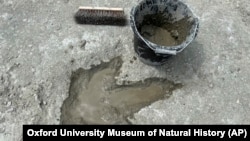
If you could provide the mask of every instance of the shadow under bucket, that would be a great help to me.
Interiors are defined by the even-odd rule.
[[[143,62],[150,65],[160,65],[165,63],[168,58],[181,52],[194,40],[197,35],[199,27],[199,23],[198,19],[188,7],[187,5],[182,2],[178,0],[143,0],[136,6],[131,10],[130,20],[132,29],[133,29],[135,36],[135,50],[138,55]]]

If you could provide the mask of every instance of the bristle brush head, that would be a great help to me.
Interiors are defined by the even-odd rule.
[[[85,24],[104,25],[117,25],[122,26],[127,24],[126,17],[124,13],[123,9],[119,8],[108,8],[98,7],[94,8],[90,7],[80,7],[76,14],[75,15],[75,19],[78,24]]]

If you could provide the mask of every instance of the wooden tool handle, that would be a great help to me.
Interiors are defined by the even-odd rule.
[[[81,6],[80,5],[79,10],[94,10],[107,11],[118,11],[122,12],[125,10],[122,8],[116,8],[102,7],[89,7]]]

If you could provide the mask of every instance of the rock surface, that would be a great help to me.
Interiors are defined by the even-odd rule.
[[[107,62],[118,56],[122,57],[123,63],[119,74],[116,78],[119,85],[127,81],[135,82],[150,78],[164,78],[174,83],[182,84],[181,88],[174,90],[170,98],[157,101],[149,106],[142,109],[129,119],[133,124],[250,124],[250,73],[249,69],[250,63],[250,39],[250,13],[249,9],[250,5],[248,0],[203,1],[189,0],[184,0],[193,10],[200,19],[200,31],[197,39],[180,54],[172,58],[163,66],[157,67],[145,65],[138,59],[133,59],[136,55],[133,49],[133,33],[129,26],[105,26],[79,25],[75,23],[73,17],[79,5],[124,7],[128,17],[131,8],[139,1],[130,0],[126,1],[118,0],[114,1],[106,0],[50,0],[46,1],[32,0],[0,0],[0,141],[22,141],[22,124],[59,124],[62,104],[69,94],[70,78],[73,72],[81,68],[88,69],[103,62]]]

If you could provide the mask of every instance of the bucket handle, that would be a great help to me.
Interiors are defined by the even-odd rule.
[[[177,51],[175,50],[167,50],[159,48],[156,48],[155,51],[156,54],[163,54],[176,55],[177,53]]]

